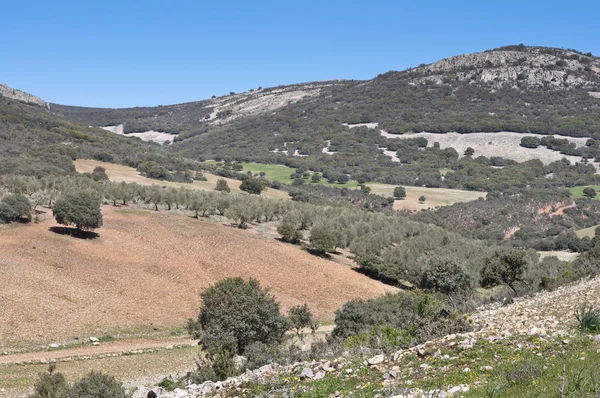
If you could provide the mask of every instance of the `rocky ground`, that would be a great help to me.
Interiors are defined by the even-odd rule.
[[[592,338],[580,337],[575,331],[574,311],[584,303],[600,304],[600,277],[520,299],[509,305],[497,304],[482,308],[470,316],[475,331],[461,334],[454,334],[405,350],[400,350],[390,355],[370,353],[357,357],[347,353],[338,358],[282,366],[271,364],[223,381],[189,385],[185,388],[168,391],[156,386],[150,387],[140,386],[135,390],[134,398],[144,398],[151,389],[161,398],[174,398],[248,396],[258,396],[257,391],[264,391],[269,396],[286,396],[304,391],[311,397],[327,379],[330,386],[333,380],[343,388],[354,379],[362,381],[352,388],[356,392],[329,391],[326,396],[335,397],[339,396],[420,397],[443,397],[467,393],[472,389],[482,388],[484,381],[491,378],[495,368],[502,369],[530,354],[539,357],[554,357],[567,351],[577,352],[580,346],[591,344],[597,351],[600,335]],[[426,388],[437,384],[444,388]]]

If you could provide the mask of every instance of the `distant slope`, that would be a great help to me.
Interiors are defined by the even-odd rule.
[[[172,134],[187,133],[197,133],[202,126],[221,125],[241,117],[266,114],[304,99],[313,97],[320,94],[323,89],[335,85],[349,84],[341,81],[330,82],[318,82],[268,88],[261,88],[244,93],[227,95],[201,101],[154,107],[142,107],[115,109],[101,108],[91,108],[53,104],[49,104],[49,108],[52,113],[75,121],[90,124],[96,127],[122,125],[125,133],[145,132],[151,130],[168,132]]]
[[[131,139],[49,114],[45,108],[6,97],[0,96],[0,173],[31,175],[67,174],[75,171],[72,161],[78,158],[93,158],[118,163],[123,163],[136,167],[138,163],[148,160],[153,160],[162,164],[169,168],[192,168],[193,162],[186,160],[164,147],[153,143],[147,143],[137,139]]]
[[[352,298],[372,297],[396,290],[341,265],[304,252],[297,246],[261,239],[236,228],[162,212],[127,210],[103,206],[104,226],[97,231],[101,236],[94,240],[83,240],[51,232],[47,228],[56,225],[48,213],[39,224],[21,225],[0,229],[0,301],[3,305],[0,315],[0,340],[5,345],[17,342],[59,342],[72,340],[75,336],[84,337],[122,332],[138,332],[182,328],[188,318],[196,316],[200,307],[199,293],[219,279],[235,276],[258,278],[262,285],[270,287],[284,309],[306,302],[319,319],[332,319],[334,311]]]

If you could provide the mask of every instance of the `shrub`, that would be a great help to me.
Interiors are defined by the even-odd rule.
[[[31,221],[31,205],[29,201],[25,196],[18,194],[14,194],[4,197],[0,203],[0,222],[9,223],[9,222],[22,220],[27,221]]]
[[[169,180],[169,174],[168,170],[164,167],[153,161],[149,161],[143,163],[138,166],[137,170],[143,175],[149,178],[163,180]]]
[[[419,197],[418,200],[419,202],[424,203],[426,201],[426,197],[423,195]]]
[[[28,398],[68,398],[68,386],[63,374],[55,371],[55,364],[51,364],[49,367],[47,372],[39,374],[34,386],[34,390],[33,394],[29,395]]]
[[[245,348],[244,355],[247,359],[247,369],[256,369],[264,365],[271,363],[283,363],[286,359],[286,355],[281,345],[275,344],[268,345],[261,342],[254,342]]]
[[[394,190],[393,195],[396,199],[404,199],[406,196],[406,192],[405,188],[401,186],[397,186]]]
[[[122,384],[113,377],[100,372],[93,371],[77,382],[73,384],[69,392],[68,398],[129,398],[129,395],[124,388]]]
[[[431,295],[417,292],[401,292],[393,295],[389,294],[372,300],[353,300],[346,303],[341,309],[336,312],[335,319],[336,327],[332,333],[333,337],[346,338],[359,335],[364,332],[371,331],[373,327],[380,328],[387,326],[391,328],[388,332],[382,329],[376,333],[387,333],[396,344],[411,345],[450,333],[468,330],[468,325],[460,318],[450,317],[446,318],[442,317],[443,304]]]
[[[520,145],[523,147],[533,149],[538,147],[541,143],[540,139],[536,137],[532,136],[526,136],[521,139]]]
[[[471,278],[457,262],[447,258],[433,257],[428,259],[421,283],[424,288],[431,289],[435,291],[449,295],[468,291],[471,287]]]
[[[321,174],[319,173],[313,173],[311,179],[311,180],[313,183],[317,183],[321,181]]]
[[[65,194],[54,203],[53,210],[53,214],[57,222],[64,225],[75,225],[78,230],[87,229],[92,229],[101,227],[103,222],[102,215],[100,209],[100,201],[97,195],[90,191],[79,191]]]
[[[268,289],[262,288],[257,280],[253,279],[246,281],[241,278],[228,278],[218,282],[201,293],[202,307],[196,322],[191,322],[189,326],[191,333],[210,351],[216,352],[225,345],[234,345],[237,352],[241,354],[250,343],[261,342],[267,344],[282,342],[287,326],[286,318],[281,315],[278,304],[270,293]]]
[[[230,193],[230,188],[226,180],[222,178],[221,178],[217,180],[217,181],[215,189],[217,191]]]
[[[596,334],[600,332],[600,310],[596,309],[590,304],[585,303],[575,312],[575,316],[577,323],[577,329],[582,333]]]

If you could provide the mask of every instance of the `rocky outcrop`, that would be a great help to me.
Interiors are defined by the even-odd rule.
[[[11,99],[36,105],[45,107],[47,103],[40,98],[20,90],[14,89],[4,84],[0,84],[0,95]]]
[[[585,87],[589,88],[600,87],[600,80],[594,71],[598,63],[597,59],[589,56],[566,50],[531,47],[526,47],[526,50],[495,50],[479,53],[459,55],[441,60],[414,70],[418,72],[424,73],[428,76],[415,79],[415,83],[425,84],[430,83],[441,84],[446,82],[459,81],[475,84],[480,83],[487,84],[494,88],[498,88],[506,85],[516,87],[540,87],[556,89],[561,89],[577,87]]]

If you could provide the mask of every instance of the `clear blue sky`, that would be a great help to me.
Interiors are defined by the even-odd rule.
[[[508,44],[540,45],[569,48],[600,54],[599,30],[600,1],[513,0],[491,1],[414,1],[351,1],[286,1],[136,1],[130,0],[74,1],[4,1],[1,8],[0,41],[0,82],[39,96],[50,102],[88,106],[117,107],[169,104],[203,99],[215,95],[245,91],[252,88],[336,78],[367,79],[390,70],[399,70],[458,54],[481,51]]]

